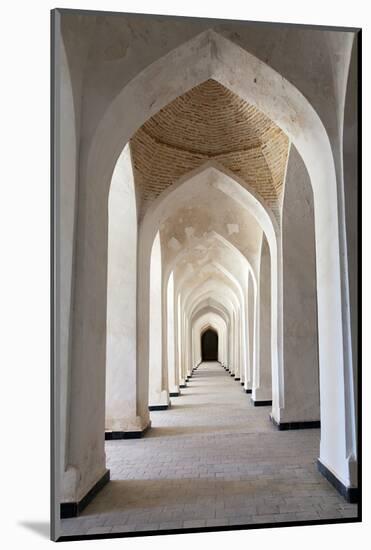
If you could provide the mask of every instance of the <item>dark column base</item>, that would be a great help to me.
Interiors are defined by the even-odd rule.
[[[235,374],[233,373],[230,374],[231,377],[235,377]]]
[[[235,381],[240,381],[240,378],[239,377],[235,377]]]
[[[245,389],[245,391],[247,394],[251,394],[252,393],[252,389]]]
[[[69,502],[60,504],[60,515],[61,519],[76,517],[80,514],[83,510],[93,499],[100,490],[109,482],[110,478],[110,471],[108,470],[96,483],[90,490],[80,501],[76,502]]]
[[[186,388],[188,386],[186,384],[182,384],[178,387],[182,388]]]
[[[151,426],[147,426],[144,430],[132,431],[113,431],[105,432],[105,440],[109,440],[130,439],[137,439],[142,437],[146,432],[149,428]]]
[[[170,392],[169,395],[169,397],[176,397],[180,396],[180,392]]]
[[[241,385],[244,386],[244,382],[241,382]]]
[[[253,400],[251,397],[251,400],[254,406],[272,406],[272,400]]]
[[[318,458],[317,462],[318,470],[340,494],[344,497],[347,502],[352,503],[357,503],[359,500],[359,489],[355,487],[348,487],[343,484],[326,466],[322,464]]]
[[[270,414],[270,418],[273,424],[281,431],[289,430],[306,429],[316,429],[320,428],[320,421],[306,421],[288,422],[278,423]]]
[[[168,410],[171,406],[171,404],[167,404],[169,405],[152,405],[148,407],[149,411],[159,411]]]

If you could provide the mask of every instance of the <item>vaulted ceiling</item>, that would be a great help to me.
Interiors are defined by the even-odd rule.
[[[289,144],[289,140],[282,130],[260,111],[214,80],[208,80],[192,89],[169,104],[146,122],[136,133],[130,141],[134,170],[134,175],[140,200],[140,208],[142,215],[150,202],[159,196],[163,190],[177,181],[180,177],[210,160],[214,160],[235,174],[257,191],[273,210],[277,211],[280,204]]]

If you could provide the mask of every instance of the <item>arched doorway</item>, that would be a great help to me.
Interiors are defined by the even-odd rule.
[[[218,335],[216,331],[210,328],[203,333],[201,337],[201,347],[202,361],[218,361]]]

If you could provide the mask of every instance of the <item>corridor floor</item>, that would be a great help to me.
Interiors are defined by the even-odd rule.
[[[111,472],[111,480],[79,517],[62,521],[63,534],[72,535],[220,526],[353,517],[357,516],[357,505],[347,503],[317,471],[316,464],[319,446],[319,429],[279,431],[269,421],[269,407],[254,407],[239,382],[235,381],[218,363],[203,363],[195,372],[180,396],[172,399],[171,410],[151,412],[152,427],[142,439],[106,441],[107,466]]]

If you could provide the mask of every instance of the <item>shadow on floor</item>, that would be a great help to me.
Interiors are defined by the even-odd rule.
[[[199,403],[196,405],[192,403],[178,403],[177,398],[170,398],[172,399],[172,403],[171,407],[172,411],[177,411],[181,409],[193,409],[197,411],[198,409],[203,408],[211,409],[212,407],[216,408],[218,406],[213,404],[207,403]]]
[[[27,529],[32,531],[37,534],[42,538],[50,539],[50,526],[49,522],[42,522],[22,521],[24,522],[19,522],[19,525]]]
[[[135,480],[112,480],[83,512],[80,518],[93,515],[134,511],[138,508],[142,510],[161,509],[165,507],[195,505],[200,498],[200,489],[203,498],[212,502],[218,495],[231,498],[242,505],[250,500],[259,498],[262,505],[267,500],[272,499],[272,492],[277,496],[288,496],[296,493],[296,490],[302,489],[304,482],[300,479],[291,479],[289,485],[287,479],[265,479],[261,476],[253,475],[244,479],[189,478],[177,479],[157,479]],[[330,497],[340,505],[345,504],[344,500],[332,486],[324,484],[318,473],[313,470],[311,484],[316,483],[316,491],[312,488],[313,496],[322,497]]]
[[[146,435],[146,439],[160,437],[168,437],[188,435],[205,434],[212,436],[214,434],[218,432],[224,432],[230,434],[234,434],[235,432],[242,433],[239,426],[232,425],[214,426],[211,431],[210,426],[196,426],[192,425],[190,426],[158,427],[152,426]]]

